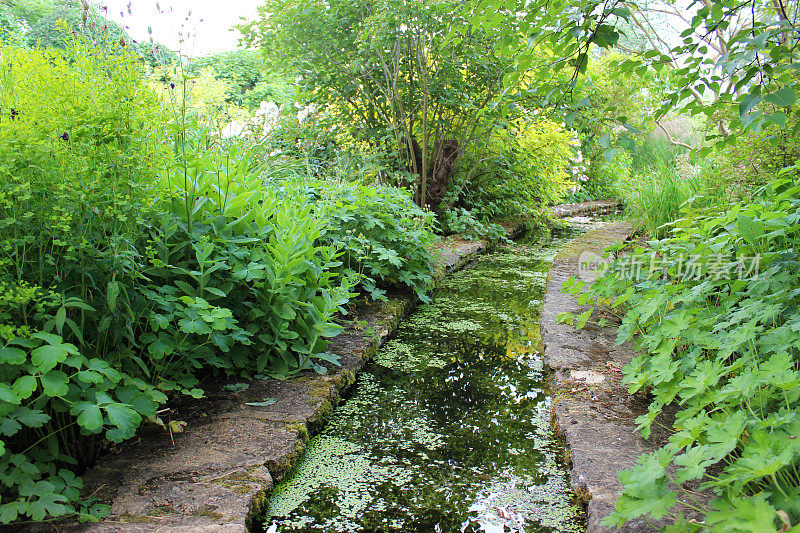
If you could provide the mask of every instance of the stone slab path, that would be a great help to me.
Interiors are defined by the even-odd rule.
[[[545,365],[551,369],[551,387],[554,397],[552,407],[553,425],[566,442],[571,462],[571,484],[576,493],[587,505],[587,533],[618,531],[627,532],[650,532],[656,530],[643,520],[629,521],[619,530],[601,525],[601,520],[612,512],[622,489],[618,476],[619,471],[633,466],[642,453],[654,451],[666,442],[669,434],[664,428],[672,427],[671,414],[667,411],[660,415],[649,439],[645,442],[636,430],[635,418],[647,412],[648,399],[640,393],[631,395],[622,380],[622,368],[635,356],[631,344],[616,345],[616,324],[600,327],[589,321],[584,329],[576,330],[572,325],[557,323],[556,316],[565,312],[580,314],[586,307],[578,304],[574,296],[561,292],[562,282],[578,274],[579,255],[585,251],[601,254],[606,247],[628,238],[632,233],[632,226],[626,221],[607,223],[585,233],[566,245],[555,258],[550,271],[540,320]],[[654,525],[661,527],[669,523],[666,519]],[[708,495],[698,495],[704,500]]]
[[[581,203],[563,204],[551,207],[550,210],[552,218],[564,218],[586,214],[602,214],[617,211],[621,206],[621,201],[614,199],[605,199]]]

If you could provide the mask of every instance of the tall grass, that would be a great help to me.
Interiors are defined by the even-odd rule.
[[[619,188],[626,205],[627,214],[634,222],[636,229],[656,239],[664,238],[669,232],[671,223],[681,217],[681,209],[689,206],[700,207],[722,204],[725,200],[724,190],[718,186],[718,177],[709,166],[691,166],[684,150],[657,139],[647,139],[632,150],[633,170],[631,177],[620,182]]]
[[[638,142],[630,148],[632,173],[637,174],[643,174],[654,168],[666,167],[675,168],[679,156],[686,153],[686,149],[671,145],[667,141],[663,139],[648,137]]]

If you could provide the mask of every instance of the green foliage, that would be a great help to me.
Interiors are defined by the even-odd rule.
[[[584,134],[601,129],[600,134],[608,130],[611,121],[624,116],[624,123],[628,125],[627,131],[652,131],[655,125],[655,114],[663,96],[663,82],[650,73],[641,77],[629,72],[620,72],[616,65],[628,57],[616,51],[607,51],[601,56],[590,60],[586,75],[578,84],[581,96],[586,99],[580,109],[582,126],[586,128]]]
[[[280,105],[293,105],[295,90],[290,81],[271,73],[267,69],[262,52],[254,50],[236,50],[193,59],[189,65],[190,73],[197,74],[205,69],[210,68],[215,78],[225,83],[225,98],[228,103],[254,111],[262,101],[273,101]]]
[[[728,202],[725,191],[718,176],[704,172],[701,167],[691,164],[688,154],[681,154],[682,150],[669,146],[665,141],[649,140],[635,147],[632,156],[633,173],[619,181],[618,186],[619,192],[626,205],[627,214],[633,219],[637,229],[655,238],[662,238],[669,233],[669,224],[680,217],[681,209],[688,206],[701,207],[712,205],[724,205]]]
[[[434,176],[442,141],[456,141],[460,153],[466,153],[497,120],[498,114],[490,105],[500,94],[500,81],[511,60],[496,54],[492,33],[471,27],[458,2],[439,0],[435,2],[383,0],[338,0],[334,2],[289,2],[274,0],[260,7],[260,19],[244,26],[245,35],[254,43],[264,47],[276,66],[299,78],[310,99],[325,104],[351,140],[369,145],[374,151],[380,151],[392,164],[394,170],[407,170],[418,176],[414,185],[417,205],[426,206],[428,183]]]
[[[92,449],[80,449],[79,441],[88,442],[95,446],[93,436],[104,437],[109,442],[119,442],[133,436],[136,429],[144,418],[156,420],[156,407],[167,399],[164,394],[143,381],[120,372],[103,359],[85,357],[77,346],[63,342],[62,335],[43,331],[29,331],[28,335],[13,337],[0,348],[2,382],[0,386],[0,475],[4,486],[0,508],[0,521],[7,523],[22,517],[38,520],[77,512],[81,521],[97,519],[108,509],[91,498],[78,501],[82,483],[69,468],[59,468],[91,457]],[[69,300],[59,310],[94,310],[78,300]],[[66,319],[66,313],[55,312],[55,331],[61,331]]]
[[[148,84],[137,59],[123,50],[98,48],[78,35],[63,50],[2,47],[0,82],[0,374],[0,522],[47,519],[77,513],[81,520],[94,520],[107,509],[92,499],[80,500],[80,473],[111,444],[131,438],[144,420],[164,426],[157,409],[177,393],[200,398],[199,380],[204,374],[267,375],[283,378],[308,370],[324,373],[339,360],[327,350],[327,341],[343,329],[336,323],[359,280],[375,297],[392,285],[407,286],[424,298],[433,265],[432,215],[418,209],[404,191],[322,182],[306,183],[290,159],[279,159],[266,141],[221,140],[210,133],[201,109],[190,109],[185,86],[176,86],[175,116],[169,116]]]
[[[627,57],[615,52],[609,52],[590,62],[585,78],[576,81],[574,110],[565,117],[566,124],[579,132],[581,139],[581,154],[590,164],[587,174],[588,180],[584,187],[589,198],[598,199],[613,196],[613,186],[616,179],[610,178],[609,173],[622,171],[621,167],[630,166],[622,149],[636,144],[630,135],[652,131],[655,124],[654,115],[662,98],[663,84],[651,74],[637,76],[629,72],[621,72],[615,65]],[[621,122],[625,128],[614,127]]]
[[[23,2],[19,0],[2,0],[0,3],[0,38],[7,44],[22,45],[25,41],[25,36],[35,22],[50,10],[52,6],[49,0]]]
[[[574,154],[575,144],[572,133],[558,123],[544,117],[532,120],[518,119],[496,133],[489,142],[485,154],[473,173],[457,176],[452,183],[448,203],[472,210],[477,217],[499,218],[515,214],[538,212],[545,206],[560,202],[571,184],[566,170]]]
[[[432,229],[434,215],[417,207],[406,190],[390,187],[370,187],[354,184],[326,181],[311,186],[310,193],[316,200],[318,213],[329,221],[321,241],[342,250],[343,270],[349,276],[355,276],[372,298],[385,299],[385,287],[395,285],[411,289],[424,301],[428,301],[427,292],[430,288],[435,260],[434,246],[437,241]]]
[[[159,283],[141,290],[153,307],[149,319],[150,331],[140,337],[148,352],[149,373],[163,390],[183,390],[196,385],[196,371],[214,367],[230,373],[269,374],[281,379],[306,369],[327,372],[322,362],[336,362],[336,358],[326,351],[326,339],[336,335],[342,329],[331,320],[349,298],[349,282],[338,283],[335,268],[340,265],[335,248],[318,244],[325,222],[310,215],[311,208],[306,199],[297,195],[280,195],[273,189],[260,196],[258,214],[244,213],[245,221],[227,214],[195,222],[189,228],[184,220],[165,214],[162,225],[153,229],[152,267],[146,274]],[[195,215],[201,213],[210,199],[196,194],[194,198]]]
[[[70,471],[93,462],[103,442],[118,442],[131,437],[142,419],[156,420],[156,408],[167,396],[152,386],[141,368],[130,375],[121,371],[120,360],[128,360],[138,330],[134,318],[143,302],[126,289],[141,277],[139,240],[151,206],[152,176],[166,158],[157,126],[164,118],[135,61],[125,54],[102,52],[78,38],[64,52],[3,47],[0,68],[0,244],[0,336],[2,340],[0,411],[2,498],[0,518],[4,523],[21,517],[36,520],[76,512],[84,519],[91,519],[103,511],[93,500],[79,501],[80,480]]]
[[[617,526],[639,517],[658,519],[676,502],[676,488],[688,497],[686,506],[703,512],[707,519],[698,525],[716,531],[785,531],[800,522],[800,367],[798,254],[800,219],[800,189],[794,167],[759,192],[750,204],[737,204],[727,209],[712,208],[684,212],[671,236],[614,263],[610,271],[581,296],[581,300],[595,304],[601,299],[624,311],[618,342],[634,340],[642,351],[624,370],[630,392],[650,390],[650,410],[636,420],[646,438],[659,412],[673,401],[679,405],[673,431],[663,449],[640,457],[638,465],[620,474],[625,490],[607,524]],[[716,494],[707,507],[691,498],[691,483],[696,480]],[[572,279],[571,291],[576,293],[584,287]]]
[[[778,171],[795,163],[800,157],[800,142],[795,132],[798,127],[798,113],[800,106],[795,105],[784,109],[788,116],[785,127],[779,127],[773,124],[766,125],[757,132],[747,132],[736,137],[732,146],[727,146],[717,159],[720,166],[720,172],[727,174],[732,185],[738,189],[742,189],[741,193],[748,194],[753,189],[763,186]]]
[[[475,0],[463,3],[463,8],[473,25],[495,32],[497,53],[511,55],[516,59],[514,68],[506,74],[503,84],[510,87],[525,86],[526,100],[540,109],[548,109],[565,112],[567,126],[572,128],[574,119],[589,102],[583,98],[574,98],[583,74],[587,73],[592,55],[599,49],[611,49],[619,43],[620,34],[616,27],[631,18],[631,6],[604,0],[565,0],[554,5],[547,0],[501,0],[489,3],[481,0]],[[620,117],[618,122],[627,122]]]
[[[779,3],[741,2],[722,0],[714,3],[695,1],[679,7],[670,2],[654,6],[656,11],[673,14],[677,11],[677,18],[684,21],[679,44],[669,47],[664,39],[653,35],[651,25],[648,39],[651,49],[621,63],[621,69],[626,72],[645,72],[649,66],[669,80],[666,98],[657,115],[662,116],[672,109],[691,115],[702,115],[714,124],[720,134],[708,137],[717,140],[717,149],[736,142],[732,131],[759,131],[768,125],[785,126],[788,118],[787,110],[796,102],[797,18],[799,13]],[[642,6],[639,14],[634,14],[634,19],[644,17],[650,6]],[[647,23],[637,20],[639,27],[643,29]],[[710,145],[703,152],[710,151]]]
[[[98,49],[79,36],[63,51],[2,48],[0,79],[0,155],[0,367],[0,521],[38,520],[76,513],[84,520],[96,519],[104,508],[79,497],[80,480],[74,476],[93,462],[108,444],[129,439],[144,420],[163,425],[156,410],[175,393],[201,397],[198,381],[201,373],[266,374],[284,377],[310,368],[323,373],[337,358],[327,352],[326,340],[342,329],[332,320],[350,296],[351,281],[339,276],[338,250],[322,241],[329,221],[316,215],[305,188],[264,181],[292,170],[269,159],[266,146],[216,142],[197,120],[182,114],[169,124],[136,59],[122,51]]]
[[[475,217],[474,213],[463,208],[453,208],[444,213],[443,219],[440,223],[443,228],[442,233],[449,234],[458,234],[466,240],[484,239],[493,242],[502,241],[506,241],[510,242],[506,236],[506,232],[501,224],[480,220]]]
[[[264,155],[267,145],[245,145],[240,141],[214,141],[198,122],[181,117],[171,132],[176,161],[163,176],[161,184],[167,195],[174,218],[165,220],[153,240],[161,246],[154,258],[159,277],[171,281],[180,291],[159,287],[158,291],[213,301],[224,298],[233,321],[247,325],[244,332],[233,329],[209,340],[229,356],[214,365],[224,368],[271,374],[281,378],[309,368],[325,372],[319,361],[335,362],[336,358],[326,352],[325,339],[334,336],[342,329],[332,322],[333,316],[349,298],[350,279],[338,279],[335,268],[340,266],[338,249],[324,243],[327,220],[312,213],[313,205],[304,187],[292,179],[293,170]],[[174,320],[173,300],[164,302],[164,313],[169,320]],[[175,325],[165,335],[175,338]],[[203,328],[199,333],[211,334]]]
[[[619,185],[631,183],[633,160],[629,151],[623,148],[613,150],[613,157],[610,161],[604,156],[600,156],[592,161],[586,176],[586,181],[578,184],[578,190],[565,199],[565,202],[581,202],[611,198],[618,198],[622,196]]]
[[[663,169],[676,168],[679,157],[687,152],[686,149],[670,145],[666,140],[656,138],[651,136],[628,144],[632,170],[633,174],[642,174],[654,169]]]
[[[15,5],[16,0],[10,0],[12,6],[17,7],[10,12],[17,14],[24,28],[23,35],[30,47],[52,47],[64,49],[68,48],[74,36],[79,35],[87,42],[93,42],[109,51],[120,48],[126,48],[138,55],[150,65],[168,64],[176,59],[176,55],[158,43],[135,42],[121,25],[107,18],[107,8],[99,8],[89,3],[78,0],[39,0],[24,7]]]

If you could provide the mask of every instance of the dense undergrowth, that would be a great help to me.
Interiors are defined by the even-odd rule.
[[[215,138],[180,97],[173,98],[171,109],[156,98],[139,63],[118,48],[101,49],[77,37],[65,50],[2,47],[0,98],[0,243],[3,253],[0,265],[0,434],[1,522],[44,519],[77,512],[83,520],[103,514],[105,507],[92,499],[80,499],[81,480],[74,474],[91,465],[106,446],[131,438],[142,423],[164,424],[158,410],[177,393],[200,398],[199,378],[209,374],[286,377],[304,370],[324,371],[338,359],[327,351],[327,340],[341,331],[347,302],[359,289],[379,298],[388,286],[408,287],[424,299],[435,258],[431,215],[417,208],[404,192],[308,179],[294,161],[271,156],[269,143]]]
[[[668,443],[654,453],[643,455],[635,467],[620,474],[625,490],[607,524],[618,526],[637,517],[657,520],[668,514],[677,520],[670,531],[786,531],[800,521],[800,334],[800,264],[798,260],[800,217],[800,188],[795,167],[781,171],[782,177],[759,190],[751,202],[684,210],[665,239],[654,241],[613,263],[609,273],[581,294],[579,300],[593,305],[608,304],[623,316],[617,342],[634,341],[642,352],[623,370],[630,392],[648,391],[651,402],[648,413],[636,419],[643,436],[648,438],[652,424],[659,424],[658,414],[670,403],[679,407]],[[696,485],[714,495],[707,506],[695,496]],[[573,293],[580,293],[585,285],[573,279],[567,284]],[[694,522],[681,517],[688,511],[705,517]],[[591,308],[578,318],[584,325],[591,315]]]

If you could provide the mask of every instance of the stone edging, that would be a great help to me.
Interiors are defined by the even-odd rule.
[[[600,254],[610,245],[628,238],[633,230],[629,222],[614,222],[589,231],[564,246],[554,260],[549,273],[540,322],[542,334],[544,365],[552,370],[550,379],[553,396],[551,419],[556,432],[565,440],[571,466],[571,484],[576,494],[587,506],[587,533],[618,531],[629,533],[651,532],[657,530],[642,519],[633,520],[616,529],[601,525],[601,520],[612,512],[622,491],[617,473],[634,465],[641,454],[654,451],[667,442],[674,415],[672,405],[660,413],[647,442],[637,432],[635,419],[648,411],[649,400],[641,393],[629,394],[627,385],[622,383],[622,368],[634,357],[634,348],[628,343],[616,345],[616,324],[600,327],[591,321],[582,329],[577,330],[571,325],[557,323],[556,316],[567,311],[576,315],[585,310],[572,295],[561,292],[562,283],[571,276],[577,275],[579,254],[587,250]],[[664,528],[669,522],[668,517],[653,525]],[[695,496],[708,500],[709,494],[695,492]],[[686,518],[700,518],[689,513]]]
[[[547,286],[540,321],[545,365],[551,369],[551,389],[553,393],[552,420],[556,430],[566,441],[571,467],[571,484],[578,498],[587,504],[587,532],[613,531],[600,525],[600,520],[611,512],[621,491],[617,476],[619,471],[635,464],[636,458],[646,450],[642,440],[635,432],[634,420],[639,413],[639,405],[633,405],[625,387],[621,382],[621,369],[634,356],[631,346],[615,346],[616,329],[612,326],[601,328],[588,323],[584,329],[576,330],[572,325],[556,323],[556,315],[566,312],[580,313],[582,309],[572,295],[560,292],[562,283],[571,276],[577,276],[578,255],[586,250],[602,254],[604,248],[627,238],[633,232],[628,222],[617,222],[587,232],[565,245],[555,258],[548,274]]]
[[[623,205],[618,199],[604,199],[581,203],[566,204],[550,207],[550,213],[553,218],[564,218],[586,214],[597,214],[613,212],[619,209]]]

